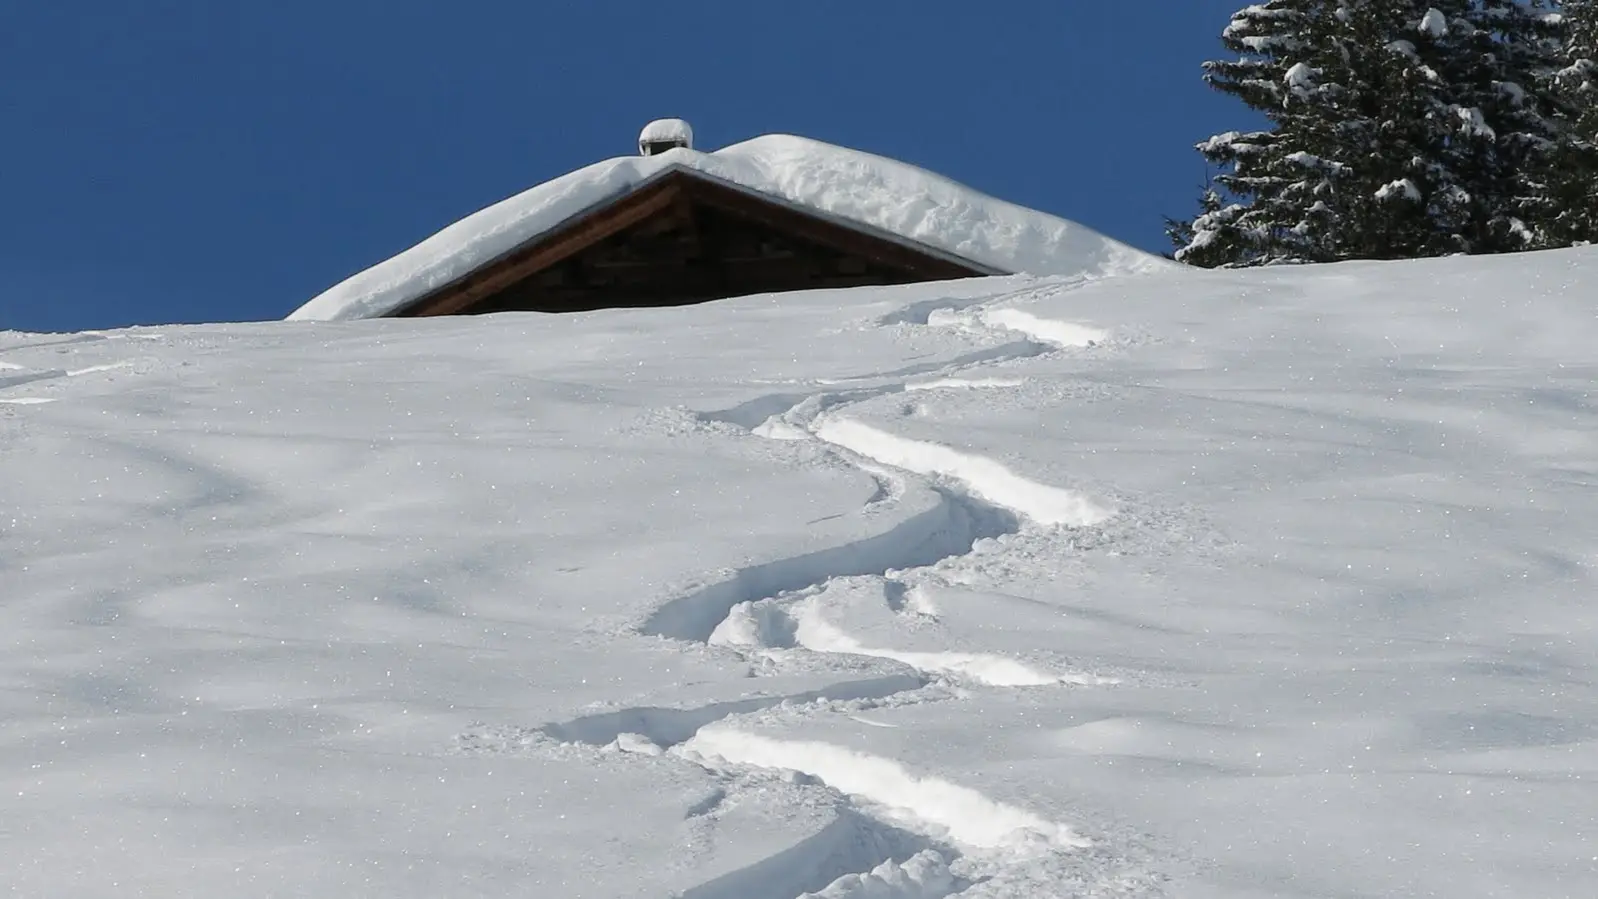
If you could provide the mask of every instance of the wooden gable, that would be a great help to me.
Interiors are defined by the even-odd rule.
[[[909,283],[988,275],[998,273],[897,239],[823,217],[689,170],[676,169],[539,237],[450,284],[392,313],[396,316],[427,316],[519,311],[568,312],[607,308],[686,305],[755,293]]]

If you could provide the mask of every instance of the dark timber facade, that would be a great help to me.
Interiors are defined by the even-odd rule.
[[[450,284],[395,311],[395,317],[474,314],[508,311],[570,312],[605,308],[688,305],[723,298],[759,293],[934,281],[1001,273],[895,237],[817,214],[689,169],[670,169],[623,195],[573,218]]]

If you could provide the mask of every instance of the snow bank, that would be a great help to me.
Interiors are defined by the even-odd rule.
[[[994,198],[920,168],[875,155],[789,135],[766,135],[710,153],[681,148],[649,157],[622,157],[600,162],[532,188],[463,219],[412,248],[329,289],[290,314],[290,320],[348,320],[383,316],[452,282],[534,238],[673,169],[693,170],[851,224],[877,230],[1002,273],[1052,275],[1125,273],[1159,267],[1164,260],[1112,240],[1078,224]]]

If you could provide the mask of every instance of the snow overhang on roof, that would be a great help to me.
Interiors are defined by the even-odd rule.
[[[836,222],[995,274],[1086,275],[1101,276],[1142,271],[1164,265],[1164,260],[1112,240],[1078,224],[991,197],[923,169],[875,155],[789,135],[769,135],[707,153],[680,147],[649,157],[622,157],[600,162],[532,188],[463,219],[413,247],[334,286],[290,314],[290,320],[347,320],[388,316],[502,258],[526,244],[673,171],[688,172]]]

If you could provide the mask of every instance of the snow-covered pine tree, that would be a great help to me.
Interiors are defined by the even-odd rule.
[[[1580,243],[1598,243],[1598,0],[1564,0],[1558,21],[1560,42],[1559,65],[1546,79],[1547,93],[1555,99],[1562,129],[1546,168],[1539,229],[1543,244],[1560,247]]]
[[[1463,237],[1467,251],[1475,253],[1511,252],[1535,247],[1539,240],[1533,228],[1546,188],[1539,173],[1545,170],[1560,131],[1556,105],[1541,87],[1556,64],[1559,47],[1558,17],[1550,15],[1547,0],[1473,0],[1449,25],[1440,73],[1448,86],[1448,105],[1443,115],[1452,115],[1458,130],[1450,137],[1444,153],[1461,178],[1461,186],[1471,196]]]
[[[1248,7],[1235,15],[1222,40],[1238,59],[1205,64],[1208,83],[1265,114],[1272,128],[1251,134],[1224,133],[1199,145],[1200,153],[1222,169],[1213,179],[1218,190],[1197,219],[1169,228],[1174,240],[1187,240],[1174,255],[1190,265],[1233,266],[1359,258],[1401,258],[1524,248],[1529,231],[1519,224],[1536,186],[1524,179],[1524,161],[1553,137],[1546,110],[1529,88],[1537,65],[1541,19],[1523,4],[1540,0],[1279,0]]]
[[[1321,261],[1304,214],[1314,203],[1304,201],[1331,172],[1325,170],[1321,179],[1307,178],[1288,159],[1310,159],[1309,134],[1316,120],[1302,97],[1319,89],[1305,50],[1314,46],[1312,35],[1322,5],[1314,0],[1267,0],[1239,11],[1224,31],[1221,41],[1237,58],[1205,62],[1205,79],[1211,86],[1264,113],[1273,127],[1268,131],[1221,133],[1197,146],[1202,156],[1222,169],[1213,179],[1216,187],[1204,192],[1200,214],[1189,222],[1170,222],[1169,232],[1178,245],[1175,259],[1204,267],[1260,265],[1281,262]]]
[[[1427,19],[1430,7],[1419,2],[1274,0],[1243,9],[1233,17],[1221,40],[1238,58],[1205,63],[1205,78],[1211,86],[1261,112],[1272,126],[1263,132],[1220,134],[1198,145],[1201,155],[1220,168],[1200,216],[1171,230],[1173,239],[1189,239],[1174,255],[1180,261],[1207,267],[1432,255],[1452,248],[1443,246],[1461,191],[1450,189],[1449,173],[1436,156],[1436,110],[1447,104],[1438,94],[1440,78],[1421,61],[1421,49],[1430,50],[1426,28],[1436,31],[1439,14]]]
[[[1462,154],[1448,152],[1474,122],[1461,118],[1445,72],[1459,51],[1451,39],[1452,25],[1471,9],[1469,0],[1420,0],[1411,3],[1386,0],[1341,0],[1333,9],[1331,33],[1338,44],[1348,81],[1358,87],[1342,110],[1338,127],[1351,177],[1337,204],[1336,228],[1330,240],[1338,259],[1392,259],[1442,255],[1471,249],[1462,235],[1470,223],[1472,198],[1459,167]]]

